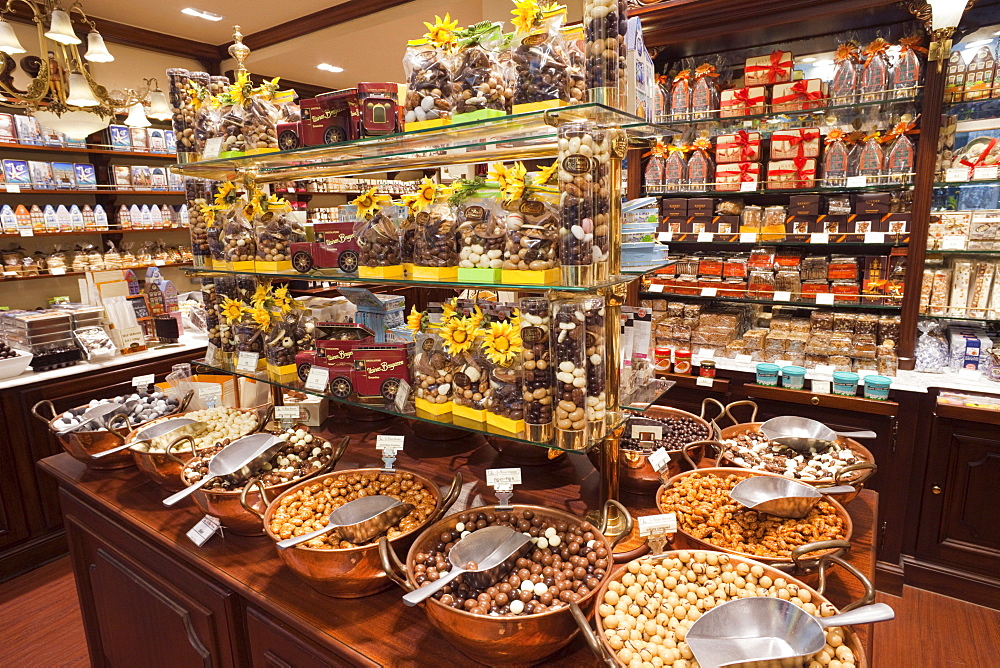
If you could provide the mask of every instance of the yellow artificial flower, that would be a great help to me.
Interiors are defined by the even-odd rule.
[[[246,99],[251,86],[250,87],[249,72],[243,71],[238,74],[236,82],[230,87],[230,94],[233,101],[234,105],[242,106]]]
[[[534,26],[539,15],[539,7],[536,0],[515,0],[515,9],[510,11],[513,16],[511,22],[519,32],[526,33]]]
[[[254,322],[264,329],[270,326],[271,322],[271,313],[261,305],[259,305],[249,311]]]
[[[558,170],[558,160],[548,167],[538,170],[538,175],[536,183],[539,185],[544,185],[549,182]]]
[[[519,199],[524,195],[525,187],[526,168],[522,162],[516,162],[508,171],[508,181],[507,185],[503,190],[503,196],[506,201],[513,201]]]
[[[470,323],[473,329],[479,329],[484,319],[484,314],[481,309],[477,304],[474,308],[473,314],[469,318]]]
[[[412,332],[415,338],[417,333],[418,333],[422,330],[424,317],[424,313],[416,310],[415,306],[411,306],[411,311],[406,319],[406,326],[408,330]]]
[[[278,307],[281,313],[285,314],[291,311],[296,302],[289,294],[289,290],[287,285],[282,285],[273,292],[272,298],[274,305]]]
[[[509,366],[522,351],[522,341],[519,328],[512,322],[494,322],[489,324],[489,330],[486,334],[482,347],[487,358],[495,364],[502,366]]]
[[[222,302],[220,312],[229,324],[233,324],[241,319],[246,310],[246,306],[240,301],[225,297]]]
[[[231,181],[227,181],[218,187],[218,191],[215,196],[215,202],[217,206],[233,205],[238,194],[236,186]]]
[[[457,299],[453,299],[442,303],[442,322],[450,320],[456,317],[457,313]]]
[[[433,182],[430,178],[424,176],[419,190],[415,195],[416,198],[413,205],[416,211],[421,211],[431,204],[435,200],[438,195],[438,185]]]
[[[258,284],[251,299],[251,302],[255,307],[259,307],[269,300],[271,295],[270,294],[269,285]]]
[[[376,186],[372,188],[350,202],[357,206],[357,214],[359,218],[369,219],[373,218],[379,207],[391,203],[391,198],[383,194],[376,194]]]
[[[470,349],[478,331],[472,326],[469,318],[452,318],[443,324],[439,331],[448,353],[454,355],[464,352]]]
[[[287,199],[279,197],[273,194],[266,197],[266,209],[278,209],[289,210],[291,209],[291,205]]]
[[[458,27],[458,20],[452,21],[449,14],[447,13],[443,20],[439,16],[435,16],[435,23],[423,22],[428,31],[425,35],[427,39],[441,46],[446,46],[454,43],[456,39],[454,34]]]
[[[501,162],[497,162],[492,165],[488,174],[489,178],[495,181],[502,192],[508,186],[509,175],[508,168]]]
[[[519,309],[515,308],[512,313],[510,320],[511,326],[520,331],[521,321],[521,315]]]

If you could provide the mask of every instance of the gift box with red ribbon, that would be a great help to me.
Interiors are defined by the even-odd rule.
[[[755,162],[742,162],[717,165],[715,174],[716,190],[721,191],[740,191],[742,183],[751,183],[755,184],[759,181],[760,173],[760,164]]]
[[[816,158],[796,158],[791,160],[773,160],[768,162],[767,171],[767,189],[802,189],[815,187],[816,169]]]
[[[766,113],[767,89],[762,86],[755,86],[721,91],[720,117],[725,118],[762,114]]]
[[[784,160],[798,158],[814,158],[819,156],[821,139],[819,128],[802,128],[798,129],[778,130],[771,134],[770,160]]]
[[[823,81],[819,79],[806,79],[798,81],[778,84],[774,86],[772,97],[772,112],[778,113],[814,109],[824,107],[826,95],[823,89]]]
[[[760,160],[761,136],[759,132],[750,132],[741,130],[733,134],[719,135],[716,139],[716,163],[723,164],[741,162],[755,162]]]
[[[794,64],[793,53],[776,50],[769,55],[749,58],[746,61],[744,75],[744,86],[750,86],[770,85],[791,81]]]

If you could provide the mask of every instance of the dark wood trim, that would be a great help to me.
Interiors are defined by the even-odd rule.
[[[929,563],[904,555],[903,564],[906,585],[924,589],[986,607],[1000,610],[1000,584],[995,580],[981,575]]]
[[[991,410],[941,404],[936,404],[934,411],[938,417],[947,418],[971,422],[1000,426],[1000,412]]]
[[[878,591],[883,592],[897,596],[902,596],[904,584],[904,570],[899,564],[891,563],[880,560],[876,562],[876,577],[875,584]]]
[[[804,390],[797,390],[759,385],[751,383],[743,384],[742,389],[749,397],[828,408],[871,414],[891,416],[897,415],[899,405],[891,401],[879,401],[856,397],[847,397],[830,394],[822,394]]]
[[[728,394],[730,390],[730,381],[719,377],[713,378],[713,382],[712,387],[698,385],[698,380],[697,369],[693,369],[691,374],[681,374],[669,372],[657,372],[655,376],[676,382],[676,388],[683,389],[696,389],[700,391],[713,392]],[[668,395],[665,399],[670,399]]]
[[[39,567],[44,564],[64,556],[67,551],[67,540],[64,528],[60,528],[52,532],[39,536],[12,549],[4,551],[0,557],[0,582],[6,581]]]
[[[243,43],[253,50],[257,50],[310,34],[324,29],[409,3],[413,0],[353,0],[315,12],[243,37]],[[218,47],[221,53],[226,53],[229,43]]]

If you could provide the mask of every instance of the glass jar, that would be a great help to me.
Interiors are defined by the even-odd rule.
[[[549,443],[553,438],[554,367],[552,361],[553,335],[549,300],[544,297],[527,297],[520,300],[520,325],[522,342],[524,415],[527,438],[542,443]]]
[[[556,366],[554,400],[558,400],[554,412],[555,423],[556,445],[562,449],[573,450],[586,448],[588,440],[588,424],[586,411],[588,394],[587,381],[586,310],[583,300],[571,299],[553,303],[553,321],[555,328],[553,351],[553,361]]]

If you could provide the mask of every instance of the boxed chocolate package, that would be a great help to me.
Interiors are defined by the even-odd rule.
[[[789,195],[789,215],[805,215],[814,216],[827,213],[826,208],[826,197],[822,195]]]
[[[744,184],[753,184],[752,190],[756,190],[760,179],[760,163],[754,162],[742,162],[736,163],[716,165],[716,190],[723,191],[742,191]]]
[[[750,132],[741,130],[733,134],[720,135],[716,137],[715,161],[719,164],[745,162],[754,162],[760,160],[761,146],[761,134],[757,132]]]
[[[768,89],[763,86],[749,86],[741,88],[724,90],[720,95],[720,118],[729,118],[750,115],[758,115],[766,113]]]
[[[781,130],[773,132],[771,136],[770,155],[771,160],[782,160],[800,158],[817,158],[820,154],[821,136],[818,128],[800,128],[796,129]]]
[[[746,59],[744,74],[744,86],[760,86],[778,84],[792,81],[794,62],[793,53],[776,50],[770,54]]]
[[[663,198],[661,202],[661,210],[663,216],[687,216],[688,212],[688,199],[684,198]]]
[[[774,86],[772,94],[772,111],[776,113],[798,111],[824,107],[826,102],[822,79],[804,79],[798,81],[778,84]]]
[[[767,167],[767,188],[772,189],[802,189],[815,187],[816,167],[816,159],[812,158],[800,158],[802,159],[769,161]]]
[[[687,205],[688,214],[694,216],[712,216],[715,211],[715,199],[711,198],[688,198]]]
[[[854,213],[859,214],[885,214],[890,212],[891,197],[889,193],[871,192],[865,192],[854,194]]]

